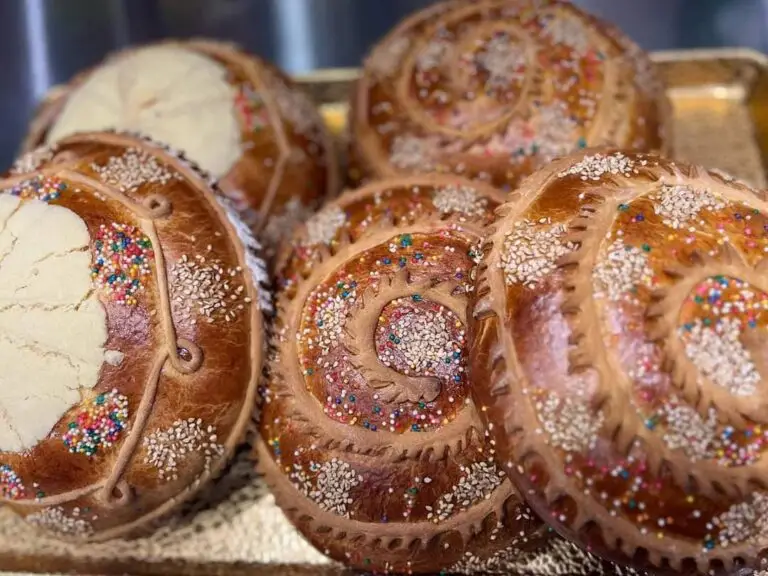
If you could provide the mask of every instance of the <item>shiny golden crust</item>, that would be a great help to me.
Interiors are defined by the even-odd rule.
[[[768,240],[765,194],[715,172],[648,155],[599,149],[562,159],[527,179],[511,201],[503,206],[484,251],[471,318],[473,393],[497,445],[500,462],[534,509],[558,531],[602,555],[628,563],[720,574],[743,565],[758,567],[768,549],[765,450],[765,337],[768,290],[763,272]]]
[[[338,176],[334,146],[321,117],[308,97],[284,74],[273,66],[231,44],[209,40],[167,41],[156,46],[176,46],[206,55],[226,67],[230,75],[229,81],[236,87],[238,96],[232,106],[237,108],[241,132],[243,154],[228,173],[215,175],[224,194],[232,200],[246,224],[264,237],[266,253],[271,254],[287,230],[308,216],[323,200],[337,194]],[[29,152],[45,142],[47,132],[56,121],[70,94],[88,78],[89,70],[74,77],[69,84],[53,88],[38,109],[22,148],[22,152]],[[120,57],[131,50],[110,55],[106,61]]]
[[[648,57],[621,32],[561,0],[452,0],[431,6],[405,20],[377,45],[366,62],[362,78],[357,85],[350,118],[352,180],[424,171],[451,172],[513,188],[520,178],[558,157],[588,146],[613,145],[655,151],[671,140],[664,133],[671,108]]]
[[[342,196],[313,216],[295,237],[282,274],[275,343],[262,416],[259,453],[261,465],[281,507],[309,540],[323,552],[354,567],[380,571],[436,572],[462,560],[466,554],[488,559],[502,549],[537,545],[544,536],[541,524],[531,515],[493,460],[493,449],[469,398],[464,359],[467,294],[470,289],[480,232],[504,197],[496,189],[449,176],[421,176],[381,182]]]
[[[0,452],[0,491],[5,503],[34,524],[61,537],[100,540],[127,534],[164,514],[191,495],[222,468],[245,433],[255,401],[257,380],[261,373],[264,344],[261,304],[268,307],[270,298],[259,284],[265,279],[264,264],[245,246],[254,244],[233,212],[229,213],[204,177],[182,158],[147,140],[125,135],[100,133],[76,135],[19,160],[10,176],[0,182],[4,193],[22,197],[22,203],[35,199],[66,208],[83,219],[91,238],[93,291],[106,312],[108,351],[93,390],[81,390],[81,403],[72,407],[41,442],[23,453]],[[131,259],[141,272],[135,274],[123,258],[134,245],[145,249]]]

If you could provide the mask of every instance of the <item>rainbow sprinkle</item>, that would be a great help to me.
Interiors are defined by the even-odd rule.
[[[150,263],[154,256],[150,240],[137,227],[114,223],[110,226],[101,225],[94,243],[94,262],[92,270],[92,276],[95,285],[105,290],[118,303],[128,305],[137,305],[136,294],[143,289],[141,278],[152,273]]]
[[[23,181],[10,188],[4,190],[4,192],[27,199],[34,198],[45,202],[49,202],[59,198],[62,192],[66,191],[68,187],[66,183],[57,178],[49,177],[39,175]]]
[[[0,466],[0,497],[13,500],[19,499],[25,497],[25,488],[20,478],[10,466],[4,464]]]
[[[247,131],[252,132],[258,132],[268,125],[268,112],[260,95],[253,87],[247,84],[243,84],[240,88],[235,99],[235,105],[238,112]]]
[[[120,434],[126,427],[128,416],[128,398],[114,390],[105,394],[101,394],[86,402],[76,417],[74,421],[69,422],[67,432],[62,435],[62,439],[70,452],[94,456],[101,446],[110,447],[116,442]]]

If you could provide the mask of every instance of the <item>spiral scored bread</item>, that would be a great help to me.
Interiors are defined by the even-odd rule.
[[[351,115],[351,178],[359,179],[417,172],[451,172],[492,182],[498,186],[514,186],[520,178],[556,158],[588,146],[615,145],[645,150],[662,149],[670,105],[648,57],[620,31],[595,19],[568,2],[557,0],[455,0],[430,7],[408,18],[375,47],[365,65],[363,76],[357,87]]]
[[[560,532],[599,554],[638,565],[716,573],[762,565],[768,545],[765,444],[765,337],[768,288],[765,278],[768,226],[766,195],[721,174],[650,155],[609,150],[583,153],[560,160],[526,180],[513,198],[498,211],[498,220],[485,247],[472,312],[470,365],[475,385],[472,392],[496,442],[499,461],[536,511]]]
[[[293,239],[293,250],[283,271],[276,324],[275,356],[270,359],[258,447],[261,466],[279,504],[304,535],[322,552],[355,568],[396,572],[435,572],[451,566],[482,565],[518,549],[539,544],[546,530],[528,510],[493,460],[493,450],[470,399],[465,369],[465,329],[467,294],[472,285],[474,246],[504,196],[491,187],[448,176],[423,176],[381,182],[342,196],[315,215]]]
[[[0,358],[4,367],[0,395],[0,494],[2,501],[35,525],[58,536],[98,541],[133,532],[192,494],[223,466],[246,430],[255,401],[257,380],[261,373],[264,342],[261,309],[270,306],[269,294],[259,286],[266,278],[263,262],[251,251],[256,245],[232,208],[215,195],[205,176],[184,159],[149,141],[127,135],[92,133],[68,137],[53,147],[19,159],[8,178],[0,181]]]
[[[191,41],[170,41],[128,50],[112,55],[100,65],[77,76],[68,85],[54,89],[39,109],[24,145],[25,152],[80,131],[117,129],[140,133],[178,149],[220,181],[221,190],[234,202],[246,224],[263,235],[267,250],[271,251],[289,228],[311,214],[323,198],[336,193],[337,170],[333,145],[315,106],[286,76],[272,66],[232,45],[204,40]]]

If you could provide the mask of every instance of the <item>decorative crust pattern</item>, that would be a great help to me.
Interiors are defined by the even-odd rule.
[[[571,3],[559,0],[483,0],[471,3],[451,0],[427,8],[406,19],[375,47],[366,62],[361,80],[357,84],[350,119],[352,137],[350,174],[353,180],[432,171],[457,174],[513,189],[519,179],[556,158],[587,147],[606,145],[626,146],[641,150],[660,150],[669,139],[664,133],[671,109],[648,56],[618,30],[581,11]]]
[[[472,391],[484,419],[497,425],[491,430],[505,469],[531,504],[556,530],[605,557],[637,566],[724,574],[743,566],[759,568],[768,548],[766,488],[765,371],[768,288],[764,274],[768,239],[765,194],[717,173],[639,153],[597,149],[563,159],[527,179],[510,202],[499,209],[496,226],[487,243],[472,304],[470,365],[476,384]],[[525,282],[524,270],[538,269],[535,286]],[[527,222],[524,236],[519,235],[520,222]]]
[[[264,343],[262,313],[258,304],[269,305],[269,296],[259,282],[266,277],[265,265],[251,250],[255,244],[236,229],[220,206],[208,177],[178,154],[149,141],[128,134],[82,134],[64,139],[48,154],[34,153],[42,162],[19,161],[15,175],[0,182],[3,193],[41,200],[69,209],[82,218],[91,234],[92,291],[107,311],[107,344],[97,383],[92,391],[82,391],[82,401],[65,414],[42,442],[22,453],[0,453],[0,487],[10,506],[34,524],[59,536],[100,540],[131,533],[186,499],[222,468],[245,433],[255,399],[257,380],[261,372]],[[174,274],[178,267],[202,260],[225,271],[231,292],[226,314],[209,315],[201,306],[179,310],[174,304],[181,294],[188,298],[215,290],[198,284],[210,280],[210,275]],[[109,171],[117,166],[127,186],[121,186]],[[22,167],[39,166],[33,174],[21,174]],[[227,379],[220,378],[226,366]]]
[[[275,218],[281,219],[283,232],[298,223],[303,215],[316,208],[323,199],[335,195],[338,187],[337,168],[333,143],[318,112],[310,100],[281,72],[269,64],[231,44],[205,40],[169,41],[114,54],[105,59],[105,65],[139,50],[151,50],[157,47],[174,47],[204,55],[225,67],[235,95],[232,105],[240,126],[242,152],[239,159],[226,173],[212,175],[219,180],[222,192],[232,201],[245,223],[253,230],[260,233],[269,227],[269,221]],[[43,143],[70,96],[87,80],[91,71],[86,71],[72,79],[69,84],[54,88],[39,108],[23,146],[23,152],[32,152]],[[264,235],[266,253],[270,257],[277,248],[279,237],[267,230]],[[40,149],[36,155],[25,156],[23,168],[28,168],[41,158],[45,149]],[[116,126],[103,126],[107,130]]]
[[[495,189],[444,175],[384,181],[342,196],[308,221],[292,241],[292,251],[283,258],[274,346],[264,398],[259,453],[260,463],[282,509],[317,548],[334,558],[361,569],[394,572],[436,572],[458,562],[466,552],[489,560],[500,548],[534,546],[544,537],[544,530],[527,509],[493,459],[494,450],[468,396],[470,385],[466,372],[466,309],[481,230],[504,197]]]

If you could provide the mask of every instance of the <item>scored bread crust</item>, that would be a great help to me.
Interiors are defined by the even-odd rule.
[[[560,156],[587,147],[606,145],[624,146],[642,150],[664,150],[670,141],[671,106],[649,57],[621,31],[580,10],[569,2],[557,0],[482,0],[470,3],[458,0],[437,3],[407,18],[376,45],[366,61],[361,79],[356,83],[350,116],[350,177],[355,180],[431,171],[454,173],[513,189],[519,179]]]
[[[486,559],[503,550],[522,550],[540,545],[547,533],[492,461],[493,448],[466,393],[471,384],[463,371],[467,291],[472,286],[472,249],[503,195],[491,187],[448,176],[431,175],[383,181],[344,195],[327,205],[298,232],[280,274],[280,289],[273,355],[269,363],[261,419],[261,436],[257,450],[260,466],[281,507],[302,533],[322,552],[353,567],[379,571],[429,573],[449,568],[468,556]],[[444,342],[434,365],[427,340]],[[409,354],[409,368],[403,368],[401,354]],[[444,352],[447,339],[454,345]]]
[[[0,463],[14,474],[0,479],[4,503],[38,527],[59,537],[98,541],[133,534],[193,495],[223,468],[251,422],[265,346],[263,314],[271,307],[264,261],[254,251],[258,246],[233,209],[221,198],[212,180],[181,154],[139,136],[111,133],[84,133],[67,138],[51,148],[40,149],[20,159],[0,185],[4,192],[20,196],[23,203],[34,199],[70,209],[82,219],[89,231],[94,282],[91,290],[106,311],[107,335],[105,349],[118,351],[120,360],[104,361],[93,390],[81,390],[82,401],[67,411],[43,441],[23,453],[0,452]],[[136,276],[140,289],[130,288],[131,301],[120,301],[113,283],[127,270],[109,267],[125,238],[144,239],[151,250],[145,274]],[[109,442],[97,437],[95,450],[77,442],[64,443],[64,437],[84,439],[89,415],[119,396],[128,413],[122,416],[115,412],[97,417],[121,421],[121,429]],[[225,298],[212,297],[212,287]]]
[[[604,557],[640,568],[720,574],[735,573],[742,567],[764,567],[768,538],[763,526],[768,516],[764,488],[768,482],[762,426],[765,420],[763,306],[768,300],[764,253],[768,251],[766,194],[721,173],[641,153],[603,149],[562,158],[527,179],[499,211],[486,243],[470,317],[471,359],[474,398],[496,444],[499,461],[534,510],[563,535]]]
[[[288,229],[308,216],[325,199],[336,195],[339,185],[335,146],[319,112],[309,98],[278,68],[243,50],[235,44],[204,39],[195,39],[187,41],[170,40],[117,52],[105,58],[104,65],[142,50],[164,47],[179,48],[207,56],[227,69],[229,76],[227,80],[237,91],[237,101],[231,104],[236,110],[241,137],[239,158],[225,174],[215,174],[222,192],[232,200],[246,224],[263,237],[266,250],[270,256]],[[22,152],[29,152],[45,142],[48,133],[55,124],[69,98],[89,77],[96,67],[77,74],[69,83],[52,88],[37,109],[22,147]],[[244,116],[247,107],[250,120]]]

